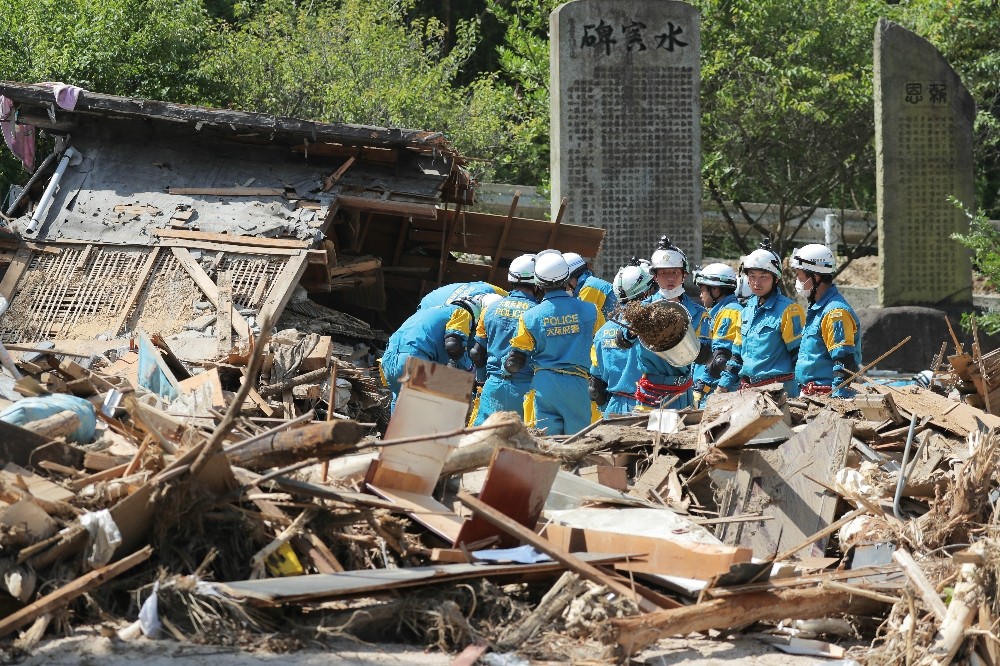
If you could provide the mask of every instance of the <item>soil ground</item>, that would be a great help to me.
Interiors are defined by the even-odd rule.
[[[306,666],[449,666],[456,655],[424,651],[418,647],[392,644],[369,645],[350,641],[324,650],[313,649],[281,653],[242,650],[223,646],[197,645],[169,640],[154,641],[142,639],[128,643],[105,637],[95,628],[83,628],[74,637],[44,641],[29,658],[16,662],[25,666],[58,666],[76,664],[87,666],[130,666],[139,662],[145,666],[173,666],[177,664],[192,664],[196,666],[267,666],[281,664]],[[689,638],[665,639],[636,657],[631,663],[652,666],[686,665],[691,666],[810,666],[827,662],[814,657],[788,655],[747,635],[731,639],[712,639],[693,635]],[[602,646],[585,644],[579,652],[558,663],[583,665],[610,664],[615,663],[604,656]],[[509,665],[553,663],[516,661],[511,659]]]

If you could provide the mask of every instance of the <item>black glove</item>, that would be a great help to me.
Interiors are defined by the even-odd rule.
[[[620,349],[629,349],[634,346],[635,342],[639,337],[630,329],[624,328],[626,329],[619,328],[616,335],[616,343]]]
[[[704,365],[707,364],[712,357],[711,343],[701,342],[700,345],[698,354],[695,359],[694,364]]]
[[[479,368],[485,367],[487,360],[487,351],[478,341],[474,343],[469,351],[469,355],[474,367]]]
[[[527,362],[527,356],[523,351],[512,350],[504,360],[504,369],[508,377],[513,376],[523,369]]]
[[[453,335],[446,335],[444,339],[444,345],[446,353],[452,361],[456,361],[461,358],[466,352],[466,348],[465,343],[460,336],[452,334]]]
[[[610,395],[607,391],[608,384],[598,377],[590,376],[588,381],[589,389],[588,391],[590,399],[599,406],[603,406],[608,402]]]
[[[708,364],[707,369],[709,375],[716,379],[720,378],[729,361],[732,357],[731,351],[726,349],[718,349],[713,352],[712,358]]]

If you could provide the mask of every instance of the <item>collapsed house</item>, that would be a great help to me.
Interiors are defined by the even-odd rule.
[[[997,462],[1000,458],[1000,352],[944,348],[931,365],[930,387],[887,385],[859,375],[853,400],[811,397],[788,401],[777,385],[710,397],[705,409],[667,410],[601,421],[570,437],[545,437],[508,413],[465,429],[474,378],[455,369],[411,359],[396,411],[380,436],[386,401],[369,364],[398,299],[405,303],[441,282],[495,278],[513,255],[547,246],[594,256],[603,231],[566,225],[468,212],[475,188],[444,138],[430,133],[332,125],[80,93],[73,109],[62,109],[49,86],[0,84],[22,123],[45,129],[57,148],[9,205],[0,335],[13,355],[0,378],[0,472],[0,636],[5,653],[35,649],[44,635],[100,616],[123,641],[142,636],[251,645],[264,635],[321,641],[345,633],[369,639],[414,640],[475,659],[488,651],[559,660],[592,643],[622,661],[644,658],[662,637],[771,623],[760,639],[790,651],[888,664],[961,658],[997,664]]]

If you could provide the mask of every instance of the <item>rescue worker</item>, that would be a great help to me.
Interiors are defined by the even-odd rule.
[[[659,290],[643,302],[650,303],[663,299],[677,302],[683,305],[691,317],[691,324],[697,333],[703,349],[698,361],[703,362],[707,361],[710,348],[709,316],[706,309],[687,295],[683,285],[689,271],[687,256],[664,235],[651,258],[650,270]],[[693,366],[675,367],[653,352],[640,345],[639,354],[639,364],[644,373],[637,384],[636,397],[640,403],[648,407],[657,407],[666,402],[673,400],[670,404],[672,409],[680,409],[691,405],[693,400]]]
[[[518,256],[512,261],[508,270],[508,279],[511,288],[509,294],[485,310],[478,321],[474,341],[470,351],[470,357],[475,367],[485,367],[486,379],[479,396],[478,405],[471,417],[470,422],[473,426],[480,425],[490,414],[500,411],[513,411],[523,418],[523,406],[524,398],[530,388],[533,374],[529,366],[508,377],[503,368],[503,360],[509,349],[511,339],[516,333],[520,315],[537,304],[534,280],[535,254]]]
[[[401,387],[400,380],[404,374],[406,359],[411,356],[471,371],[472,365],[467,351],[475,323],[485,305],[500,297],[496,295],[480,294],[475,296],[461,298],[453,303],[418,310],[401,325],[390,337],[385,351],[380,360],[380,371],[383,382],[391,391],[393,396],[391,407],[393,411]]]
[[[436,288],[424,296],[419,303],[418,309],[433,307],[455,302],[464,297],[470,297],[485,294],[498,294],[502,296],[507,296],[508,292],[499,287],[486,282],[479,281],[464,283],[452,283]]]
[[[695,273],[694,283],[699,286],[702,304],[709,309],[711,347],[712,357],[706,365],[698,367],[693,387],[694,401],[696,405],[715,388],[732,355],[733,346],[739,333],[742,306],[735,295],[738,281],[736,273],[732,267],[722,263],[713,263]]]
[[[746,276],[753,295],[742,310],[739,335],[733,346],[733,354],[718,384],[718,391],[734,390],[743,387],[754,387],[772,383],[783,383],[789,397],[796,397],[799,393],[794,374],[805,317],[802,307],[779,291],[778,286],[781,275],[781,260],[771,249],[767,239],[744,259],[741,270]]]
[[[795,367],[795,378],[803,394],[811,395],[832,393],[836,397],[851,397],[855,392],[843,381],[859,370],[862,358],[861,332],[858,317],[833,283],[833,277],[836,267],[835,257],[827,247],[821,244],[810,244],[794,251],[789,266],[796,272],[796,293],[806,297],[809,303],[797,361]]]
[[[638,403],[635,394],[637,383],[644,373],[639,366],[639,346],[627,341],[628,332],[627,321],[622,323],[610,320],[598,330],[591,350],[590,387],[590,399],[603,409],[603,416],[607,417],[613,414],[629,414]],[[650,295],[655,283],[647,269],[636,261],[619,269],[613,284],[616,297],[619,303],[624,304],[643,299]]]
[[[612,284],[594,275],[581,255],[571,252],[562,255],[570,269],[570,278],[569,285],[572,290],[573,295],[582,300],[593,303],[601,313],[604,320],[609,319],[616,308],[618,299]]]
[[[575,433],[590,424],[590,403],[588,392],[589,351],[596,332],[599,314],[596,305],[573,297],[567,289],[570,270],[560,253],[540,253],[536,258],[534,273],[535,283],[543,293],[542,301],[520,316],[516,335],[511,339],[510,350],[504,360],[504,368],[508,377],[513,377],[530,363],[534,370],[531,388],[525,399],[525,422],[544,431],[549,435]]]

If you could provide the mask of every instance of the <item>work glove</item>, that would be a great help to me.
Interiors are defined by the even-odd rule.
[[[620,327],[616,334],[616,343],[620,349],[629,349],[633,347],[638,337],[631,329],[622,329]]]
[[[588,380],[588,392],[591,400],[601,408],[608,402],[610,395],[607,391],[607,383],[598,377],[590,376]]]

